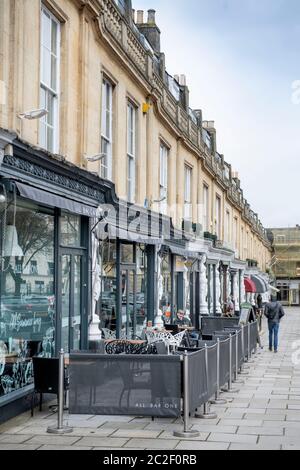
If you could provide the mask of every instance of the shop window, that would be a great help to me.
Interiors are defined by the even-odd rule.
[[[38,270],[37,261],[31,261],[30,264],[30,273],[32,274],[36,274],[36,275],[38,274]]]
[[[137,272],[136,277],[136,335],[141,337],[143,328],[147,320],[147,264],[146,247],[143,245],[137,245],[137,264],[136,268]]]
[[[171,269],[170,254],[163,254],[161,258],[161,276],[160,297],[159,301],[160,309],[163,313],[166,322],[171,322],[172,300],[172,284]]]
[[[0,218],[1,248],[0,293],[0,397],[18,391],[32,383],[32,355],[39,355],[50,358],[54,352],[54,278],[48,269],[48,263],[54,263],[54,218],[52,214],[45,212],[37,206],[21,202],[10,201]]]
[[[60,227],[61,225],[61,245],[68,247],[81,247],[81,217],[79,216],[68,214],[66,214],[61,217]]]
[[[133,245],[129,244],[122,244],[121,247],[121,263],[126,263],[133,264],[134,262],[134,249]]]
[[[99,266],[101,266],[101,283],[100,296],[96,306],[100,321],[99,326],[100,328],[106,328],[112,331],[116,331],[116,308],[117,286],[116,263],[116,241],[105,240],[100,246],[99,251]]]

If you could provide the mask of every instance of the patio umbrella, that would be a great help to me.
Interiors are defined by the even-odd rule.
[[[255,285],[256,289],[256,293],[258,293],[262,294],[268,292],[268,286],[266,282],[259,276],[255,275],[251,275],[251,279]]]
[[[256,286],[253,281],[249,278],[245,278],[244,281],[245,289],[246,293],[256,293]]]

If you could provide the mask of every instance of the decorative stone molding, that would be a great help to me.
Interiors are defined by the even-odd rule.
[[[233,295],[234,299],[235,311],[238,312],[240,311],[240,307],[239,288],[239,273],[237,272],[235,272],[233,276]]]
[[[220,262],[216,265],[215,272],[215,277],[216,295],[216,314],[220,315],[221,313],[222,315],[221,300],[221,290],[220,271]]]
[[[241,297],[240,302],[241,304],[246,302],[246,294],[244,280],[245,271],[243,269],[241,272]]]
[[[207,269],[206,264],[207,260],[206,255],[203,255],[201,259],[200,266],[200,315],[207,316],[209,315],[208,304],[207,302],[208,288]]]
[[[15,156],[5,155],[3,161],[3,165],[8,166],[6,167],[14,168],[19,171],[25,173],[38,179],[39,180],[43,180],[68,189],[72,192],[80,193],[86,197],[89,197],[101,203],[105,203],[105,197],[104,193],[98,190],[79,182],[78,180],[62,175],[38,165],[34,164]]]

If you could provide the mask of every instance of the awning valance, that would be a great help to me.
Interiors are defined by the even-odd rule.
[[[251,279],[247,278],[244,278],[244,282],[246,293],[256,293],[256,287],[254,283]]]
[[[265,293],[269,291],[268,285],[264,279],[258,275],[251,275],[251,279],[255,285],[256,287],[256,293]]]
[[[172,254],[179,256],[181,256],[187,258],[193,258],[191,259],[199,258],[199,253],[190,251],[183,248],[172,246],[169,245],[170,250]]]
[[[73,213],[89,217],[97,217],[97,208],[92,206],[87,205],[59,195],[28,185],[19,182],[15,182],[16,185],[19,192],[20,196],[38,203],[46,205],[52,207],[56,207],[67,211]]]
[[[279,293],[281,291],[275,287],[271,285],[268,286],[269,290],[270,290],[275,293]]]

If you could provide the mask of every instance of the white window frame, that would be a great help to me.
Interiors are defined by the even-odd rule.
[[[226,210],[226,242],[229,243],[230,243],[231,239],[230,234],[231,236],[230,231],[230,212],[227,208]]]
[[[127,194],[128,202],[135,203],[136,191],[136,159],[137,137],[137,108],[129,99],[127,102]]]
[[[204,232],[208,232],[210,231],[209,222],[209,188],[207,184],[203,184],[203,226]]]
[[[101,153],[106,155],[100,162],[100,175],[103,179],[112,180],[112,156],[113,134],[113,91],[114,87],[112,83],[104,76],[102,80],[101,119]],[[104,144],[106,144],[107,152],[104,152]]]
[[[61,25],[58,19],[43,5],[41,6],[40,23],[40,108],[46,107],[49,112],[48,105],[48,97],[51,97],[53,101],[53,124],[51,125],[48,123],[51,113],[41,118],[39,126],[39,144],[47,150],[53,153],[59,153],[59,107],[60,85],[60,55],[61,33]],[[47,48],[47,46],[43,44],[43,20],[44,16],[48,16],[50,23],[50,30],[52,35],[52,21],[56,24],[57,29],[56,44],[56,48],[57,54],[55,55],[51,49]],[[55,79],[56,83],[56,89],[51,88],[51,83],[47,84],[43,79],[44,57],[44,48],[50,52],[50,62],[52,62],[52,58],[55,58],[56,62],[56,75]],[[53,131],[53,135],[51,144],[49,143],[47,133],[48,128],[52,128]],[[45,101],[47,104],[42,103],[42,92],[45,93]],[[50,63],[50,80],[51,81],[52,68]],[[45,132],[45,137],[42,142],[42,132]],[[50,42],[52,45],[52,36]]]
[[[184,166],[184,220],[186,220],[191,221],[192,219],[192,169],[193,168],[186,164]]]
[[[167,214],[168,198],[168,171],[169,153],[169,149],[162,141],[160,144],[160,198],[159,196],[160,202],[160,212],[165,215]],[[161,200],[165,198],[165,200]]]
[[[235,250],[238,250],[238,218],[235,216],[233,220],[233,245]]]
[[[221,238],[221,197],[218,195],[216,195],[215,204],[216,202],[215,215],[215,232],[219,241]]]

